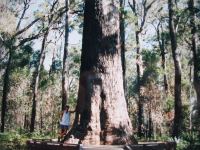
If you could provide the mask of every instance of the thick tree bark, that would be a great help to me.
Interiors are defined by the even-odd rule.
[[[194,82],[194,87],[196,92],[197,98],[196,106],[197,114],[195,114],[194,122],[197,126],[200,121],[200,89],[200,78],[199,74],[200,70],[200,58],[199,43],[199,37],[197,33],[196,17],[195,8],[195,1],[193,0],[189,0],[188,5],[190,13],[190,22],[192,38],[191,40],[192,44],[191,49],[193,53],[193,60],[194,70],[193,68],[194,74],[193,72],[194,77],[193,84]]]
[[[169,29],[171,41],[172,57],[173,57],[175,72],[174,90],[175,102],[175,113],[174,117],[173,134],[172,132],[173,137],[179,137],[182,130],[183,117],[182,110],[181,90],[181,68],[180,64],[179,55],[177,51],[177,42],[176,35],[173,18],[174,17],[173,4],[173,0],[168,0],[169,18]]]
[[[124,144],[130,142],[130,135],[132,135],[132,126],[129,118],[124,94],[121,52],[120,31],[120,13],[119,11],[120,5],[119,1],[105,0],[85,0],[85,7],[84,22],[83,39],[80,76],[78,99],[76,119],[75,125],[77,127],[74,134],[79,130],[79,137],[82,143],[87,144]]]
[[[65,39],[64,48],[63,63],[62,78],[62,109],[63,111],[67,103],[68,93],[67,95],[68,81],[67,77],[68,71],[68,66],[67,62],[68,52],[68,42],[69,32],[68,17],[68,0],[65,0],[66,13],[65,18]]]
[[[40,71],[43,65],[44,60],[45,58],[45,54],[44,49],[45,51],[45,46],[49,31],[47,30],[45,33],[43,38],[41,50],[39,59],[39,63],[36,68],[34,73],[33,73],[32,90],[32,106],[31,119],[30,128],[30,132],[34,132],[35,126],[36,110],[37,104],[38,90],[40,75]]]

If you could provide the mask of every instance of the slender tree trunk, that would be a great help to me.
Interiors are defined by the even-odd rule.
[[[132,4],[129,3],[131,2],[128,2],[136,18],[135,27],[136,25],[137,29],[135,33],[136,37],[136,48],[137,54],[136,58],[137,64],[136,63],[137,71],[137,84],[138,92],[137,90],[138,98],[138,136],[141,137],[142,137],[142,132],[143,116],[143,102],[141,92],[141,75],[142,67],[141,50],[140,39],[140,35],[143,30],[147,17],[148,12],[149,10],[155,2],[156,1],[153,1],[149,4],[147,6],[147,1],[145,1],[142,3],[142,7],[143,11],[141,15],[141,16],[138,15],[139,11],[137,9],[137,2],[136,0],[132,0]],[[139,21],[138,21],[138,17],[141,17],[140,23]]]
[[[148,117],[149,115],[148,122],[148,138],[151,138],[153,133],[153,129],[152,125],[153,123],[152,122],[151,109],[149,111]]]
[[[7,101],[9,90],[10,74],[11,68],[11,64],[14,46],[10,46],[12,47],[9,47],[9,57],[5,71],[3,82],[3,92],[2,101],[1,120],[1,132],[4,132],[5,124],[5,118],[7,106]],[[21,25],[22,20],[25,14],[27,9],[29,8],[27,7],[28,3],[26,3],[27,5],[23,7],[25,8],[24,9],[19,21],[16,28],[16,31],[18,31]],[[14,44],[13,42],[12,44]]]
[[[43,125],[43,111],[41,106],[40,111],[40,132],[42,135]]]
[[[136,47],[137,51],[136,49],[137,53],[136,59],[137,61],[136,65],[137,73],[137,86],[138,102],[138,136],[141,137],[143,136],[142,133],[143,117],[144,119],[143,114],[143,103],[141,97],[141,77],[140,58],[141,60],[140,55],[140,44],[139,33],[140,32],[136,31],[136,45],[137,49]]]
[[[51,126],[52,136],[55,137],[54,124],[55,120],[54,113],[53,111],[52,115],[51,119],[52,117],[51,122]]]
[[[194,64],[193,72],[194,78],[193,82],[194,84],[194,88],[196,92],[197,98],[196,107],[197,113],[194,120],[195,123],[197,126],[200,121],[200,89],[200,78],[199,74],[200,70],[200,53],[198,48],[197,48],[199,40],[199,37],[197,33],[197,26],[195,22],[196,22],[195,4],[195,1],[193,0],[189,0],[188,6],[189,4],[190,18],[190,22],[192,38],[192,44],[191,48],[193,55],[193,66]]]
[[[165,50],[165,41],[164,37],[160,31],[159,26],[157,29],[157,38],[159,45],[159,47],[161,51],[162,66],[164,72],[163,77],[165,92],[167,96],[168,93],[168,84],[166,72],[166,64],[165,53],[166,55]]]
[[[143,26],[139,27],[139,23],[138,20],[136,20],[135,25],[138,28],[140,28],[140,31],[138,30],[135,31],[136,45],[136,58],[137,64],[136,62],[137,76],[137,86],[138,102],[138,117],[137,115],[138,124],[137,129],[138,127],[138,136],[140,137],[144,136],[142,135],[142,131],[143,117],[144,119],[143,114],[143,103],[141,97],[141,68],[140,69],[141,62],[141,58],[140,53],[141,49],[140,44],[140,33],[142,32]],[[132,0],[132,4],[131,8],[136,18],[138,17],[138,14],[136,8],[136,0]]]
[[[190,131],[192,131],[193,127],[193,116],[192,112],[194,111],[193,104],[194,106],[194,103],[192,99],[193,95],[192,90],[193,92],[193,73],[194,75],[193,70],[193,66],[194,65],[190,64],[189,74],[190,86],[189,93],[190,107],[189,126]]]
[[[120,31],[121,47],[122,64],[123,76],[123,82],[125,97],[127,105],[127,108],[129,104],[128,100],[127,89],[126,72],[126,61],[125,54],[126,50],[125,45],[125,25],[124,12],[125,0],[120,0],[120,11],[121,9],[120,14]]]
[[[55,57],[55,52],[57,48],[54,48],[53,51],[52,56],[53,54],[51,61],[52,59],[52,64],[51,64],[49,72],[49,77],[52,73],[54,68],[52,67],[54,67]]]
[[[5,124],[5,118],[7,106],[7,101],[9,90],[10,73],[11,67],[12,56],[12,52],[13,51],[9,50],[9,57],[5,71],[3,81],[3,94],[2,98],[1,115],[1,132],[4,132]]]
[[[34,132],[35,126],[36,110],[37,104],[38,90],[40,75],[41,68],[42,68],[45,57],[45,51],[44,53],[46,41],[48,36],[49,31],[47,30],[45,33],[43,38],[41,50],[39,59],[39,63],[36,68],[34,74],[33,72],[33,77],[32,88],[33,86],[32,93],[33,94],[32,101],[32,108],[31,117],[30,132]]]
[[[173,137],[179,137],[182,129],[183,118],[182,109],[181,91],[181,68],[180,64],[179,55],[177,51],[177,42],[176,35],[173,18],[174,17],[173,4],[173,0],[168,0],[169,16],[169,29],[171,41],[172,57],[173,57],[175,72],[174,90],[175,102],[175,113],[174,118],[173,133]]]
[[[125,91],[126,89],[126,83],[125,79],[126,69],[125,52],[125,29],[124,14],[124,0],[120,0],[120,11],[121,9],[120,14],[120,34],[121,44],[121,48],[122,64],[123,76],[124,86]],[[126,94],[126,91],[125,92]]]
[[[79,127],[74,130],[74,135],[80,133],[79,137],[82,143],[86,144],[124,144],[130,142],[129,136],[132,134],[132,127],[127,110],[127,105],[125,100],[123,84],[123,80],[120,37],[120,16],[119,11],[120,5],[119,1],[105,0],[86,0],[85,3],[84,26],[83,33],[83,39],[80,74],[79,87],[77,110],[77,117],[75,125]]]
[[[27,113],[25,113],[24,118],[24,122],[23,126],[25,130],[29,130],[29,129],[30,123],[29,125],[30,121],[29,123],[29,118]]]
[[[38,89],[40,77],[40,72],[44,62],[45,56],[45,48],[47,39],[52,23],[54,15],[53,11],[54,11],[55,8],[57,3],[58,3],[58,0],[55,0],[52,5],[51,10],[50,8],[50,12],[51,16],[50,14],[48,21],[48,26],[45,31],[44,34],[42,42],[41,50],[39,59],[39,63],[36,68],[34,74],[33,72],[32,88],[33,86],[32,93],[32,108],[31,117],[30,132],[34,132],[35,125],[36,111],[37,103]]]
[[[65,21],[65,39],[64,48],[63,63],[62,79],[62,109],[63,111],[67,103],[67,99],[68,95],[67,93],[68,87],[68,78],[67,80],[68,68],[67,60],[68,54],[68,42],[69,32],[68,17],[68,0],[65,0],[65,6],[67,10],[66,12]]]

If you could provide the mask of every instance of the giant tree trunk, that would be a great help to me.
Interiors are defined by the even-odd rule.
[[[32,106],[31,119],[30,128],[30,132],[34,132],[35,126],[36,110],[37,105],[38,89],[39,85],[40,73],[41,68],[42,68],[45,57],[45,52],[44,54],[46,39],[47,41],[48,34],[48,32],[49,34],[48,29],[45,33],[43,38],[41,50],[39,59],[39,63],[36,68],[33,74],[32,89]]]
[[[62,78],[62,109],[63,111],[67,103],[67,93],[68,81],[67,77],[68,69],[67,59],[68,53],[68,40],[69,32],[68,17],[68,0],[65,0],[66,13],[65,20],[65,39],[64,48],[63,63]]]
[[[200,78],[199,74],[200,70],[200,56],[199,45],[198,40],[199,42],[199,37],[197,33],[197,26],[195,22],[196,22],[196,17],[195,8],[194,4],[195,6],[194,0],[189,0],[189,4],[190,16],[190,22],[192,38],[192,44],[191,49],[193,53],[193,57],[194,73],[194,78],[193,83],[194,81],[194,86],[197,96],[196,108],[195,109],[197,110],[197,114],[195,114],[194,122],[197,126],[200,121],[200,89]]]
[[[180,64],[179,55],[177,51],[177,42],[176,35],[173,18],[174,17],[173,4],[173,0],[168,0],[169,16],[169,29],[171,41],[172,57],[173,57],[175,72],[174,90],[175,102],[175,111],[174,120],[173,133],[173,137],[179,137],[182,129],[183,118],[182,109],[181,91],[181,68]]]
[[[80,132],[79,137],[83,144],[124,144],[131,141],[129,135],[132,135],[132,126],[128,115],[123,86],[122,60],[121,57],[120,34],[120,15],[119,9],[120,5],[119,1],[105,0],[85,0],[85,7],[84,22],[83,39],[80,76],[78,99],[76,119],[75,125],[78,125]]]

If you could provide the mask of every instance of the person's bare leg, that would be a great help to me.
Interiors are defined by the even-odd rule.
[[[60,129],[59,135],[58,138],[58,142],[60,142],[63,137],[63,129]]]

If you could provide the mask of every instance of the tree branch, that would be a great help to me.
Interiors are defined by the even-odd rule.
[[[144,8],[143,12],[144,10],[144,15],[143,15],[141,23],[140,28],[138,32],[141,33],[143,29],[144,25],[146,21],[146,17],[149,10],[156,1],[157,0],[153,0],[147,7],[146,5],[147,1],[145,0],[143,4],[143,10]]]
[[[23,11],[18,23],[16,29],[16,31],[18,31],[20,27],[22,19],[24,18],[25,14],[28,9],[30,5],[29,5],[31,0],[25,0],[24,3]]]
[[[31,27],[42,18],[36,18],[35,20],[31,22],[31,23],[21,30],[16,33],[13,37],[15,37],[21,34],[26,31]]]
[[[20,41],[18,45],[14,47],[17,48],[21,46],[27,42],[29,42],[33,40],[37,39],[43,35],[45,33],[43,32],[41,33],[39,33],[35,35],[33,35],[30,37],[24,39]]]

